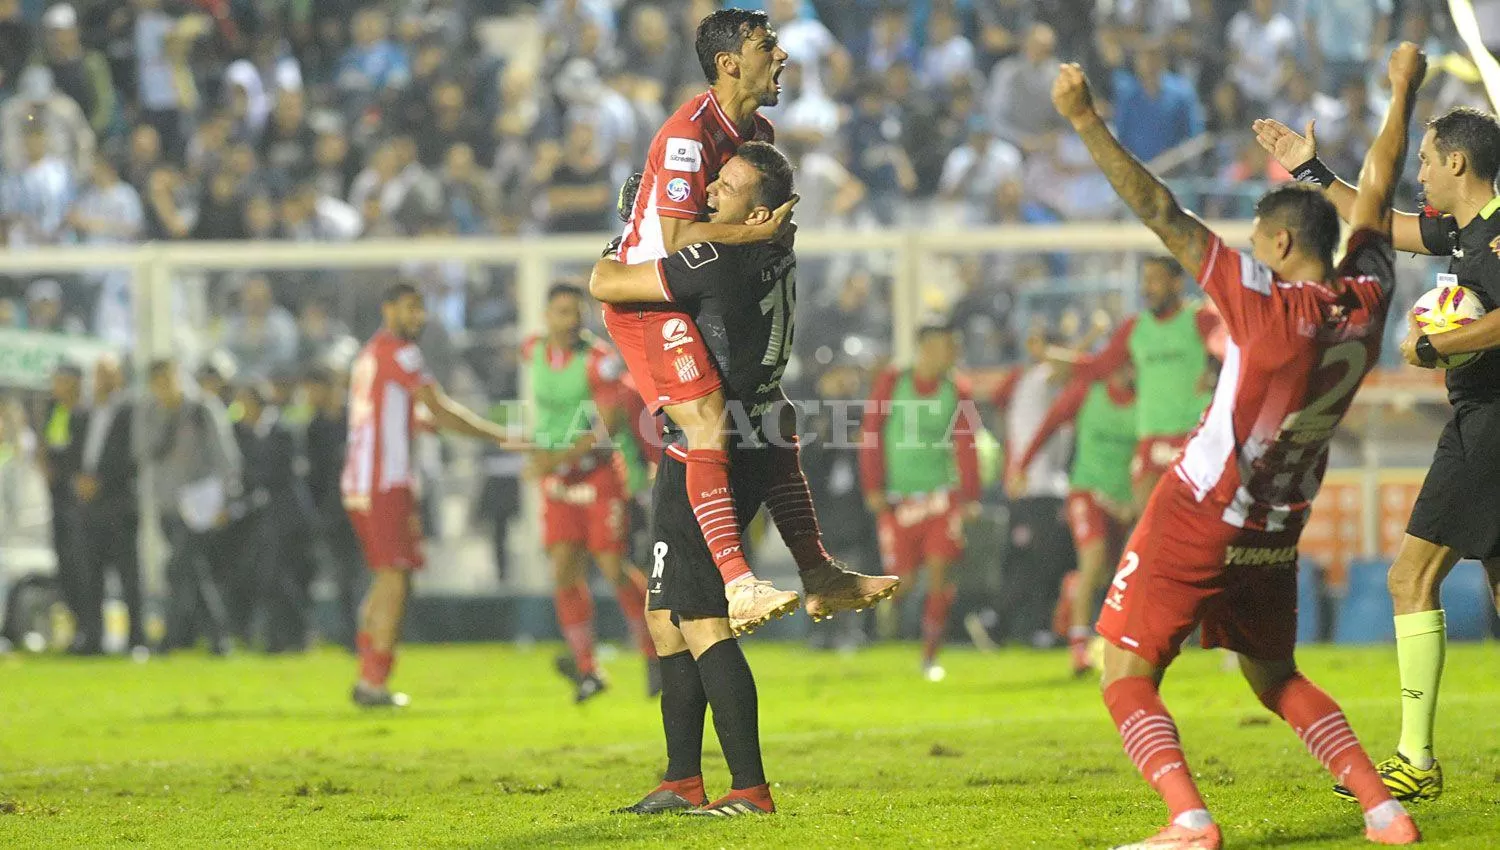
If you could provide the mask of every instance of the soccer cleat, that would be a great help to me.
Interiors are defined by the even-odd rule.
[[[1112,850],[1219,850],[1222,846],[1222,839],[1218,824],[1211,824],[1202,828],[1191,828],[1174,824],[1170,824],[1154,836],[1135,843],[1117,846]]]
[[[581,678],[575,659],[569,654],[565,653],[557,656],[554,660],[554,669],[562,676],[576,686]]]
[[[612,814],[629,814],[646,815],[688,811],[703,806],[708,802],[703,789],[702,778],[698,776],[691,779],[672,782],[663,781],[658,787],[634,804],[614,810]]]
[[[663,689],[663,684],[659,659],[654,658],[647,659],[647,694],[649,699],[658,697],[661,693]]]
[[[1401,811],[1382,826],[1378,827],[1371,823],[1370,815],[1366,815],[1366,839],[1372,843],[1386,845],[1408,845],[1420,842],[1421,834],[1414,821],[1408,813]]]
[[[725,588],[731,629],[736,636],[745,636],[774,618],[779,618],[796,610],[800,599],[796,592],[779,590],[768,581],[747,577],[736,580]]]
[[[965,615],[962,622],[966,632],[977,649],[982,652],[994,652],[999,646],[991,636],[988,627],[985,622],[985,616],[979,612],[972,612]]]
[[[870,576],[855,572],[836,559],[831,559],[801,575],[805,595],[804,607],[815,622],[830,618],[837,612],[850,610],[859,611],[893,595],[901,584],[901,579],[895,576]]]
[[[1387,788],[1395,799],[1404,802],[1435,799],[1442,795],[1443,788],[1442,769],[1436,759],[1430,768],[1424,770],[1416,767],[1399,752],[1376,765],[1376,769]],[[1335,794],[1352,801],[1357,801],[1355,794],[1344,785],[1335,785],[1333,789]]]
[[[754,788],[739,790],[731,790],[727,795],[712,803],[684,812],[687,816],[710,817],[727,817],[775,813],[775,808],[767,785],[761,785]]]
[[[1076,678],[1082,678],[1088,676],[1094,669],[1090,655],[1089,640],[1070,640],[1070,654],[1072,674]]]
[[[603,693],[608,687],[608,681],[597,671],[580,676],[574,697],[575,704],[581,704]]]
[[[403,708],[409,705],[410,699],[407,694],[399,692],[393,692],[384,687],[374,687],[359,681],[355,686],[350,697],[356,705],[368,708]]]
[[[633,213],[633,209],[644,175],[640,173],[634,173],[622,184],[618,192],[616,210],[618,218],[625,223],[629,222]]]

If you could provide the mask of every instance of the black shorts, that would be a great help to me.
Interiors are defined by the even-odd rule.
[[[1500,402],[1463,402],[1456,407],[1438,442],[1432,464],[1414,506],[1406,534],[1455,550],[1460,556],[1483,559],[1500,556]]]
[[[723,580],[705,542],[687,495],[685,464],[669,451],[663,455],[654,484],[651,565],[648,583],[648,610],[669,610],[680,617],[699,618],[728,618],[728,611]],[[770,449],[732,450],[730,460],[731,487],[742,532],[760,509],[770,485]]]

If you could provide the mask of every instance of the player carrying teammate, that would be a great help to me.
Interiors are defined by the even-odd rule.
[[[1461,556],[1481,559],[1500,607],[1500,352],[1500,211],[1494,184],[1500,168],[1500,124],[1493,115],[1458,107],[1431,121],[1419,145],[1419,175],[1428,207],[1421,215],[1395,213],[1392,239],[1397,250],[1451,257],[1448,270],[1436,283],[1456,282],[1474,291],[1489,313],[1469,326],[1430,338],[1413,329],[1401,348],[1409,364],[1432,368],[1438,356],[1484,351],[1478,358],[1446,374],[1453,414],[1442,433],[1387,582],[1393,599],[1402,705],[1401,735],[1396,753],[1377,766],[1398,800],[1436,798],[1443,790],[1442,770],[1433,753],[1433,731],[1445,654],[1445,617],[1438,590]],[[1355,191],[1316,159],[1316,142],[1311,122],[1302,137],[1277,121],[1255,121],[1258,141],[1298,178],[1321,185],[1344,218],[1350,216]]]
[[[602,691],[607,685],[594,660],[593,602],[588,586],[585,559],[590,556],[614,587],[619,606],[631,633],[649,662],[648,694],[659,692],[659,673],[645,621],[645,578],[626,558],[629,547],[625,456],[600,436],[624,433],[629,427],[623,395],[635,391],[622,381],[623,366],[607,345],[582,327],[584,291],[567,283],[554,285],[548,293],[546,313],[547,333],[524,342],[521,359],[529,365],[536,407],[531,459],[542,494],[543,543],[553,567],[557,618],[571,655],[561,658],[558,669],[576,685],[575,701],[582,702]]]
[[[922,615],[922,672],[931,681],[940,681],[946,673],[936,662],[956,589],[947,573],[964,555],[964,521],[978,507],[980,480],[972,417],[976,417],[970,387],[955,374],[958,349],[956,334],[950,325],[929,325],[919,329],[916,361],[910,369],[889,369],[876,378],[862,425],[860,463],[866,502],[877,519],[884,569],[907,580],[920,567],[925,573],[928,588]]]
[[[1174,722],[1161,700],[1158,683],[1189,633],[1201,624],[1203,644],[1238,652],[1242,673],[1265,705],[1290,723],[1311,753],[1356,794],[1365,813],[1366,838],[1386,845],[1418,842],[1417,826],[1387,789],[1335,702],[1298,672],[1295,662],[1297,542],[1327,464],[1329,443],[1364,374],[1377,363],[1393,282],[1390,201],[1406,149],[1406,129],[1426,63],[1416,45],[1403,42],[1389,61],[1392,103],[1362,170],[1345,258],[1336,269],[1331,261],[1340,234],[1336,210],[1318,191],[1295,185],[1276,188],[1258,201],[1248,256],[1230,248],[1177,203],[1169,190],[1119,144],[1095,109],[1085,77],[1078,65],[1063,65],[1052,93],[1057,110],[1071,123],[1118,194],[1195,276],[1222,312],[1230,337],[1212,404],[1177,462],[1153,493],[1115,574],[1097,628],[1105,639],[1103,696],[1133,762],[1169,806],[1172,821],[1162,832],[1130,848],[1220,848],[1221,838],[1189,771]]]
[[[661,660],[663,683],[661,706],[669,764],[659,787],[621,813],[652,814],[678,810],[715,817],[774,812],[760,752],[756,684],[732,629],[721,576],[703,535],[694,529],[694,509],[686,481],[688,452],[674,421],[654,487],[653,554],[648,621]],[[748,245],[698,243],[651,264],[626,265],[607,258],[595,265],[590,293],[607,303],[667,301],[692,314],[709,342],[737,422],[749,422],[754,432],[736,434],[731,445],[733,474],[730,507],[741,529],[778,487],[777,445],[794,438],[794,415],[779,385],[791,351],[796,288],[796,257],[783,245],[770,242]],[[767,143],[745,143],[707,189],[714,223],[759,224],[792,193],[792,170],[787,158]],[[730,793],[707,806],[701,768],[703,723],[709,705],[732,780]]]
[[[726,8],[703,18],[697,29],[694,48],[711,89],[680,107],[660,128],[648,151],[646,165],[616,257],[627,265],[654,262],[695,243],[748,245],[788,236],[793,195],[757,224],[708,219],[707,189],[740,145],[751,140],[772,141],[775,130],[757,109],[778,103],[780,73],[788,58],[762,12]],[[687,485],[697,522],[721,574],[738,634],[796,608],[798,595],[755,579],[744,556],[737,520],[722,512],[729,489],[727,438],[724,427],[724,394],[701,332],[686,313],[660,302],[613,305],[605,309],[605,324],[650,410],[664,410],[684,433],[688,448]],[[894,591],[894,578],[861,576],[844,570],[823,548],[795,441],[773,452],[777,483],[766,505],[800,569],[809,614],[819,619],[840,610],[862,608]]]
[[[400,707],[409,703],[406,694],[391,692],[386,685],[393,664],[412,573],[424,565],[421,521],[418,513],[416,472],[413,454],[416,404],[424,405],[438,428],[490,441],[505,448],[517,448],[500,426],[488,422],[447,396],[427,371],[417,342],[428,319],[422,295],[410,284],[396,284],[386,292],[383,305],[383,326],[358,354],[351,369],[348,443],[341,487],[344,503],[374,577],[361,609],[357,643],[361,670],[351,698],[359,705]]]
[[[1054,401],[1029,445],[1009,465],[1006,488],[1013,493],[1025,492],[1027,471],[1037,454],[1060,428],[1069,423],[1076,425],[1066,513],[1077,555],[1078,573],[1073,581],[1064,583],[1071,660],[1074,674],[1080,676],[1091,670],[1088,648],[1096,594],[1105,577],[1107,564],[1118,561],[1129,519],[1132,515],[1132,458],[1137,446],[1136,396],[1131,365],[1127,363],[1102,382],[1076,375]]]

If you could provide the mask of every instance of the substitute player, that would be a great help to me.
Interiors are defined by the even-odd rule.
[[[749,245],[785,236],[795,195],[776,208],[768,219],[752,224],[708,219],[707,189],[740,145],[750,140],[773,141],[774,129],[758,108],[777,104],[780,89],[777,80],[788,58],[763,12],[727,8],[706,16],[696,28],[695,52],[711,89],[682,105],[661,127],[648,150],[646,167],[633,201],[622,193],[632,210],[615,256],[626,264],[652,263],[697,242]],[[724,394],[701,332],[686,313],[661,302],[607,306],[604,322],[649,408],[666,411],[684,433],[689,448],[687,485],[699,526],[719,568],[738,634],[796,608],[798,595],[755,579],[744,556],[738,522],[721,512],[730,481],[724,427]],[[863,608],[894,590],[890,577],[866,577],[845,571],[822,547],[796,442],[776,448],[777,482],[767,507],[799,567],[809,614],[819,619],[840,610]]]
[[[922,672],[929,681],[941,681],[946,673],[936,662],[955,592],[948,570],[964,556],[964,522],[978,507],[980,480],[973,428],[974,407],[971,389],[956,373],[958,338],[951,325],[926,325],[918,331],[916,360],[911,368],[885,370],[875,381],[863,421],[860,454],[861,475],[867,504],[876,518],[885,570],[908,580],[919,568],[925,573],[927,591],[922,614]]]
[[[1131,366],[1126,364],[1103,382],[1075,376],[1053,402],[1034,437],[1007,469],[1007,489],[1013,493],[1025,492],[1026,471],[1042,448],[1064,426],[1072,422],[1075,434],[1066,511],[1077,554],[1078,574],[1064,584],[1071,662],[1075,676],[1085,675],[1092,667],[1088,647],[1098,590],[1105,578],[1107,565],[1118,561],[1128,522],[1133,513],[1132,461],[1137,445],[1136,395]]]
[[[669,767],[659,787],[619,813],[651,814],[684,810],[707,816],[733,816],[774,812],[760,752],[755,681],[732,629],[722,579],[704,537],[695,531],[682,432],[669,416],[669,440],[654,487],[653,551],[648,622],[661,659],[663,680],[661,707]],[[626,265],[607,258],[595,265],[590,287],[593,296],[608,303],[664,301],[691,312],[713,346],[714,366],[721,371],[734,421],[750,427],[732,438],[732,490],[721,510],[742,524],[753,518],[777,486],[776,445],[795,439],[794,414],[779,385],[791,352],[796,291],[796,256],[776,242],[744,246],[710,242],[693,245],[653,264]],[[745,143],[707,189],[715,223],[761,223],[792,193],[790,161],[768,143]],[[701,770],[703,723],[709,706],[732,780],[730,793],[708,805]]]
[[[1401,348],[1410,364],[1432,369],[1438,356],[1483,352],[1472,361],[1447,373],[1446,381],[1453,414],[1442,433],[1387,582],[1394,604],[1403,723],[1396,753],[1378,765],[1389,789],[1402,800],[1436,798],[1443,790],[1442,770],[1433,752],[1433,732],[1446,645],[1445,620],[1438,589],[1460,557],[1480,558],[1500,607],[1500,352],[1500,234],[1500,200],[1493,187],[1500,168],[1500,124],[1493,115],[1460,107],[1431,120],[1419,146],[1419,177],[1428,207],[1421,215],[1395,213],[1392,236],[1397,250],[1451,257],[1448,270],[1436,283],[1459,283],[1475,292],[1489,313],[1469,326],[1430,338],[1413,329]],[[1301,136],[1274,120],[1255,121],[1258,141],[1299,178],[1320,185],[1345,219],[1351,214],[1355,192],[1317,159],[1313,125]],[[1341,786],[1334,790],[1347,797],[1349,792]]]
[[[361,670],[352,695],[354,702],[364,706],[406,706],[408,696],[388,690],[387,683],[393,664],[412,573],[424,565],[413,448],[417,403],[429,410],[436,428],[491,441],[506,449],[518,448],[500,427],[482,418],[447,396],[427,371],[417,341],[426,325],[427,314],[421,294],[410,284],[397,284],[385,292],[382,327],[358,354],[351,369],[348,443],[341,485],[344,504],[374,577],[361,609],[357,643]]]
[[[1341,265],[1332,265],[1340,228],[1334,207],[1315,189],[1292,185],[1270,191],[1257,202],[1249,255],[1233,250],[1177,204],[1169,189],[1121,146],[1094,107],[1085,76],[1076,64],[1061,67],[1052,98],[1122,199],[1195,276],[1223,314],[1230,336],[1213,402],[1179,460],[1153,493],[1112,582],[1097,628],[1105,640],[1103,696],[1133,762],[1170,808],[1171,824],[1132,848],[1220,848],[1222,839],[1189,772],[1174,721],[1160,699],[1159,682],[1187,636],[1201,624],[1203,644],[1237,652],[1244,676],[1265,705],[1290,723],[1311,753],[1355,793],[1364,812],[1367,839],[1384,844],[1410,844],[1421,838],[1414,823],[1380,778],[1336,703],[1299,673],[1295,662],[1297,542],[1327,465],[1329,443],[1362,378],[1377,362],[1393,284],[1390,201],[1405,152],[1407,126],[1426,63],[1416,45],[1403,42],[1389,61],[1392,101],[1380,132],[1366,159],[1350,221],[1352,233]]]
[[[1123,321],[1102,351],[1075,364],[1076,375],[1092,381],[1105,381],[1127,363],[1133,365],[1138,392],[1137,415],[1137,444],[1131,468],[1132,490],[1137,510],[1141,509],[1158,481],[1177,459],[1212,396],[1205,379],[1211,376],[1211,358],[1223,357],[1223,333],[1218,315],[1207,305],[1183,300],[1183,268],[1170,256],[1155,256],[1144,259],[1141,269],[1141,291],[1147,310]]]
[[[556,617],[571,654],[560,661],[559,670],[576,685],[575,701],[580,703],[600,693],[607,684],[595,662],[593,604],[587,581],[586,558],[590,557],[613,586],[625,623],[648,661],[648,695],[659,692],[659,671],[645,621],[645,578],[627,559],[629,536],[625,457],[607,437],[615,433],[628,438],[624,395],[635,391],[623,382],[623,365],[606,344],[583,328],[584,291],[578,286],[561,282],[549,289],[546,311],[547,333],[524,341],[521,359],[528,364],[536,404],[530,461],[542,495],[543,544],[554,570]]]

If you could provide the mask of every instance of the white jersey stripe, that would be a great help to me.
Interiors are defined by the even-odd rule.
[[[1179,476],[1194,489],[1195,499],[1200,502],[1219,482],[1228,468],[1235,449],[1234,420],[1234,404],[1242,377],[1242,362],[1240,348],[1231,338],[1225,342],[1225,357],[1213,399],[1201,425],[1189,441],[1178,464]]]

